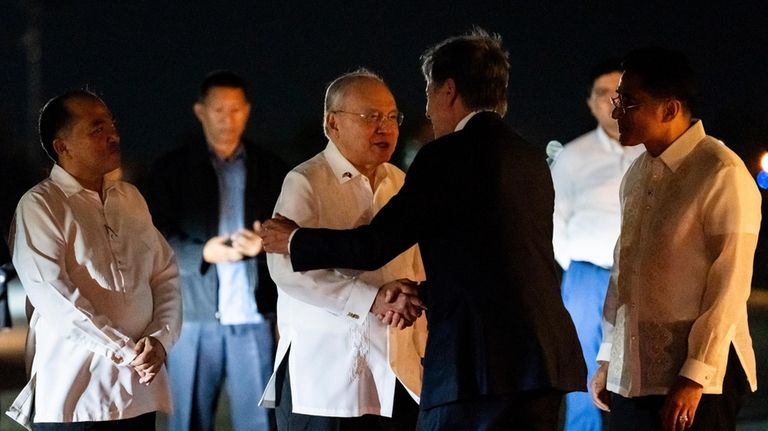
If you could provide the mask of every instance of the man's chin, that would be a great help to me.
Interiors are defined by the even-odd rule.
[[[620,135],[619,138],[618,142],[619,142],[621,146],[628,147],[632,147],[640,144],[640,142],[638,142],[630,137],[625,135]]]

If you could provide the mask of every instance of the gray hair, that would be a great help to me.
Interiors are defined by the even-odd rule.
[[[328,84],[326,88],[324,103],[324,112],[323,127],[327,136],[327,114],[335,110],[338,110],[349,88],[360,82],[372,80],[380,83],[389,88],[381,76],[364,67],[361,67],[353,71],[341,75]]]

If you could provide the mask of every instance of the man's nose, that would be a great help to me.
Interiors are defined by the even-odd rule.
[[[398,130],[398,126],[396,122],[392,120],[389,119],[385,119],[380,122],[379,123],[377,127],[377,132],[382,133],[390,133]]]

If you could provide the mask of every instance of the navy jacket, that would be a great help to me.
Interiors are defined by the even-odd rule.
[[[319,229],[300,229],[291,241],[291,258],[294,270],[301,271],[329,267],[353,268],[371,270],[380,266],[418,241],[427,274],[426,301],[429,326],[421,406],[425,408],[485,395],[507,395],[529,390],[552,388],[567,391],[586,390],[586,369],[573,323],[562,303],[552,245],[553,204],[554,193],[549,170],[543,152],[533,148],[494,113],[482,112],[473,117],[463,130],[445,136],[425,146],[416,157],[407,174],[404,186],[376,216],[369,225],[346,231]]]
[[[216,319],[218,295],[218,278],[215,266],[203,261],[202,253],[205,242],[212,237],[218,235],[219,198],[217,177],[211,162],[208,147],[204,141],[197,141],[190,144],[177,148],[159,159],[153,166],[147,197],[154,224],[166,237],[176,254],[180,270],[183,305],[183,317],[185,321],[208,321]],[[277,157],[244,140],[246,159],[246,177],[244,226],[249,227],[256,220],[264,220],[271,217],[287,168]],[[254,292],[260,313],[274,313],[276,306],[276,288],[269,275],[264,253],[247,260],[250,287]]]

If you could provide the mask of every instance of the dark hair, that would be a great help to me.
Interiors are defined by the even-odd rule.
[[[199,94],[199,101],[203,102],[213,87],[222,87],[237,88],[242,90],[246,100],[250,102],[247,85],[244,79],[234,72],[227,70],[218,70],[209,73],[202,82]]]
[[[686,56],[679,51],[653,46],[633,50],[623,59],[622,66],[625,73],[631,73],[637,77],[642,88],[654,97],[663,98],[671,97],[681,101],[689,112],[692,108],[698,93],[695,75]]]
[[[491,109],[503,115],[507,107],[507,90],[510,66],[507,53],[501,46],[501,37],[497,34],[491,35],[481,28],[476,27],[471,31],[464,35],[449,38],[426,50],[422,56],[422,72],[427,80],[441,86],[448,78],[452,79],[467,108],[474,110]]]
[[[55,162],[58,162],[58,155],[54,148],[53,142],[63,130],[67,130],[71,127],[72,119],[72,114],[67,105],[71,100],[80,99],[89,99],[98,101],[103,103],[102,99],[91,91],[83,89],[70,90],[58,96],[53,97],[45,104],[41,110],[38,123],[38,128],[41,144],[48,157]]]
[[[616,72],[619,73],[623,72],[621,62],[618,58],[610,57],[594,65],[591,69],[588,76],[587,89],[590,94],[595,82],[599,77]]]

